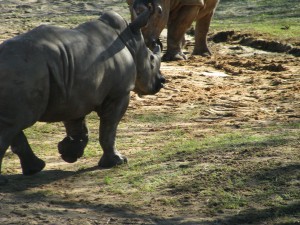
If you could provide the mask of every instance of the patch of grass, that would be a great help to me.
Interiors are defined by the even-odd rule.
[[[132,155],[129,165],[121,169],[117,168],[107,172],[107,176],[111,178],[111,182],[103,187],[105,192],[112,192],[135,200],[134,205],[145,204],[151,204],[151,198],[156,198],[156,204],[172,207],[184,207],[188,199],[193,199],[188,204],[193,204],[196,209],[205,207],[211,214],[221,214],[227,211],[240,211],[255,208],[259,205],[264,208],[280,207],[300,198],[298,190],[300,169],[299,162],[300,157],[296,146],[292,147],[291,143],[296,143],[299,136],[297,131],[298,123],[282,126],[278,125],[262,128],[257,132],[256,128],[248,128],[240,132],[218,134],[213,137],[208,137],[201,140],[191,138],[181,130],[174,129],[164,133],[160,133],[160,138],[165,139],[170,136],[174,136],[159,149],[139,151]],[[287,213],[282,213],[281,217],[285,217]]]
[[[152,113],[149,113],[145,114],[139,114],[134,116],[134,118],[131,117],[131,119],[133,119],[137,120],[138,123],[152,123],[156,124],[158,123],[162,124],[168,122],[174,121],[175,118],[171,115],[169,114],[161,114],[163,113],[157,114]]]
[[[293,1],[280,0],[272,1],[268,0],[246,1],[228,0],[226,1],[221,1],[216,11],[214,19],[211,25],[212,29],[221,30],[242,30],[244,31],[264,33],[272,37],[276,37],[277,39],[284,40],[292,39],[297,40],[300,35],[300,6]]]
[[[246,126],[236,130],[219,129],[215,132],[200,139],[190,135],[189,130],[183,127],[176,126],[176,122],[188,122],[170,114],[172,121],[168,119],[168,113],[156,116],[149,113],[142,117],[132,114],[126,118],[126,124],[122,124],[117,142],[120,149],[129,150],[133,148],[139,148],[130,154],[128,165],[113,168],[109,170],[84,172],[88,167],[79,168],[76,180],[85,179],[96,184],[102,196],[113,196],[113,199],[124,199],[128,207],[137,208],[145,206],[152,207],[163,207],[169,210],[181,210],[189,206],[192,213],[201,212],[208,216],[217,216],[222,219],[220,223],[241,224],[255,214],[259,217],[258,222],[273,222],[279,223],[284,221],[293,222],[297,219],[296,214],[291,214],[289,209],[295,212],[298,205],[294,202],[300,199],[299,190],[300,159],[299,150],[299,122],[261,126]],[[47,124],[39,123],[25,131],[30,136],[35,148],[46,148],[44,155],[52,155],[54,150],[50,147],[55,145],[40,141],[52,138],[51,143],[64,137],[64,129],[62,124]],[[96,114],[92,113],[87,118],[90,129],[90,141],[84,156],[91,159],[99,156],[98,131],[99,122]],[[32,189],[35,198],[46,198],[57,194],[52,191],[40,192]],[[137,136],[142,126],[145,135]],[[81,193],[83,200],[90,193]],[[152,129],[157,131],[147,135],[147,131]],[[168,130],[159,129],[163,124]],[[67,194],[70,199],[73,194]]]

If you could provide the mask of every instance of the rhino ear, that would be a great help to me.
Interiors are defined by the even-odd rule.
[[[151,13],[149,9],[144,10],[140,15],[138,15],[136,19],[129,24],[129,26],[131,30],[134,34],[137,34],[140,30],[142,28],[146,26],[149,20]]]
[[[137,1],[137,0],[133,2],[132,7],[134,11],[135,11],[137,15],[141,14],[143,11],[147,9],[150,10],[151,14],[153,15],[155,12],[155,7],[156,9],[155,5],[154,0],[141,0]],[[159,3],[158,6],[160,6]]]
[[[160,45],[156,44],[153,50],[153,52],[154,54],[159,56],[159,58],[161,53],[161,49]]]
[[[153,52],[154,56],[155,54],[160,60],[161,58],[161,49],[159,45],[157,44],[156,44],[152,52]]]

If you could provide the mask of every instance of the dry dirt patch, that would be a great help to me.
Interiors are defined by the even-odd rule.
[[[180,62],[170,62],[162,64],[162,70],[167,79],[167,84],[165,89],[156,97],[146,97],[141,101],[133,101],[132,105],[139,105],[136,108],[159,105],[160,110],[167,109],[185,110],[191,107],[198,107],[200,111],[195,121],[217,122],[226,123],[264,122],[279,121],[289,121],[300,117],[300,107],[299,103],[300,93],[300,64],[298,58],[287,54],[272,53],[236,44],[232,45],[222,43],[212,45],[214,56],[207,58],[195,56],[190,56],[189,60]],[[188,52],[190,52],[190,46],[188,46]]]

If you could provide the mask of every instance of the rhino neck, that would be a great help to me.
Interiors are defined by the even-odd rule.
[[[119,37],[122,41],[131,54],[133,58],[135,63],[137,62],[138,48],[139,50],[139,44],[142,34],[134,35],[129,28],[128,26],[124,31],[119,34]]]
[[[136,57],[137,41],[135,35],[133,34],[128,26],[128,24],[124,18],[123,18],[118,14],[112,11],[108,12],[106,12],[98,19],[101,21],[111,27],[114,33],[115,32],[116,33],[118,37],[123,43],[130,52],[136,63]]]

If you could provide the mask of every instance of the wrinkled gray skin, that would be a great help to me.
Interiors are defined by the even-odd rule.
[[[88,141],[88,131],[85,121],[85,116],[95,110],[100,118],[99,141],[104,153],[99,162],[100,167],[111,167],[128,162],[126,158],[119,153],[115,147],[115,139],[117,126],[128,106],[131,90],[143,95],[156,93],[163,87],[164,79],[160,73],[160,51],[159,47],[152,53],[146,46],[139,28],[145,26],[150,16],[151,11],[147,10],[129,25],[117,14],[112,12],[106,13],[97,20],[85,23],[72,30],[51,26],[40,26],[26,33],[6,41],[0,45],[0,172],[3,157],[9,146],[14,153],[18,155],[24,176],[34,174],[42,170],[45,165],[44,161],[35,156],[28,143],[23,130],[33,125],[36,121],[53,122],[63,121],[66,129],[66,136],[58,145],[59,152],[64,160],[68,162],[74,162],[81,156]],[[0,184],[6,183],[7,179],[0,174]]]
[[[157,41],[163,29],[167,27],[168,31],[167,36],[167,49],[166,53],[163,57],[163,61],[168,61],[183,60],[187,59],[182,50],[185,40],[184,36],[186,32],[190,27],[194,21],[196,21],[195,32],[195,46],[193,52],[194,55],[201,55],[206,56],[211,54],[207,44],[207,36],[209,29],[210,23],[219,0],[126,0],[130,7],[130,11],[133,19],[147,8],[150,3],[154,5],[154,14],[150,19],[148,25],[142,29],[142,30],[147,46],[151,47],[155,41]]]

